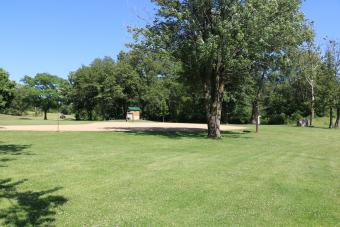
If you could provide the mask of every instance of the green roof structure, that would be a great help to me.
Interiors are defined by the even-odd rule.
[[[128,106],[128,111],[141,111],[141,108],[136,106],[130,106],[129,108]]]

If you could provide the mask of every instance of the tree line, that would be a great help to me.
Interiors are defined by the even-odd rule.
[[[19,84],[9,80],[8,73],[4,70],[0,70],[0,111],[6,113],[21,114],[29,109],[33,110],[40,109],[46,114],[50,110],[60,109],[64,113],[74,113],[77,120],[104,120],[125,118],[128,106],[138,106],[142,108],[142,118],[150,120],[181,122],[206,122],[208,126],[208,135],[213,138],[220,137],[220,123],[255,123],[258,129],[260,114],[263,123],[274,124],[281,124],[308,117],[311,126],[315,116],[329,116],[329,127],[339,127],[340,113],[340,45],[334,41],[328,41],[327,48],[322,50],[313,43],[314,34],[311,24],[303,17],[300,0],[248,0],[244,1],[226,0],[211,1],[181,0],[168,1],[153,0],[157,7],[157,13],[153,22],[142,28],[131,29],[135,39],[128,52],[121,52],[114,61],[110,56],[94,60],[91,64],[84,66],[73,72],[65,79],[45,73],[40,73],[32,77],[26,75]]]

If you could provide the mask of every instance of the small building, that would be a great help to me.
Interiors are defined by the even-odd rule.
[[[126,116],[126,120],[140,120],[140,118],[141,108],[139,107],[133,106],[129,106],[131,107],[128,107],[127,115]]]

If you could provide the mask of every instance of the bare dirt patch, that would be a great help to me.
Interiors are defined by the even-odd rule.
[[[170,123],[148,122],[98,122],[89,124],[69,125],[59,125],[59,131],[201,131],[207,129],[207,124],[176,123]],[[12,125],[10,126],[0,126],[0,131],[58,131],[58,125]],[[242,130],[246,128],[244,127],[232,125],[221,125],[221,130],[223,131],[238,130]]]

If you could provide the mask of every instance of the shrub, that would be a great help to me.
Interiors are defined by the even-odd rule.
[[[289,118],[289,122],[291,123],[295,123],[294,124],[299,120],[304,118],[301,113],[301,112],[298,111],[298,112],[293,113]]]
[[[283,113],[279,114],[277,114],[270,116],[269,116],[268,120],[268,124],[273,125],[279,125],[286,124],[287,122],[287,118],[285,114]]]

